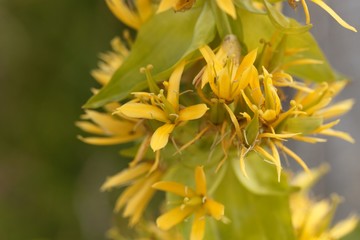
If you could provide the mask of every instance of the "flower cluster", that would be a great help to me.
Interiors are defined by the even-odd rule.
[[[144,49],[143,56],[135,42],[133,52],[128,48],[132,45],[129,35],[127,44],[116,38],[112,41],[113,51],[102,55],[99,69],[93,71],[92,75],[102,85],[100,90],[93,90],[94,97],[103,96],[102,109],[94,110],[87,109],[76,125],[90,136],[78,136],[84,142],[97,145],[107,145],[127,143],[129,147],[123,154],[132,159],[128,167],[106,180],[100,190],[108,190],[118,187],[125,187],[116,203],[115,213],[123,209],[123,217],[129,217],[129,226],[136,227],[147,221],[144,216],[156,190],[165,191],[168,199],[178,195],[176,207],[158,217],[156,232],[150,223],[146,229],[158,236],[169,236],[159,231],[173,229],[177,225],[187,225],[187,219],[192,219],[190,240],[202,240],[206,234],[205,223],[208,216],[224,225],[227,221],[226,212],[234,210],[217,200],[216,187],[223,181],[226,171],[241,172],[249,182],[256,181],[248,175],[248,167],[253,172],[259,171],[254,163],[248,163],[254,156],[268,163],[269,172],[274,173],[277,184],[284,184],[283,162],[287,159],[280,157],[282,153],[292,158],[307,172],[311,172],[304,160],[287,146],[286,142],[291,140],[312,143],[326,142],[325,136],[334,136],[353,143],[353,138],[347,133],[333,129],[339,122],[338,117],[349,111],[354,103],[351,99],[332,104],[332,99],[346,86],[346,80],[315,82],[312,71],[308,75],[305,66],[323,66],[328,71],[325,60],[308,53],[309,49],[286,43],[287,35],[274,30],[270,38],[267,34],[253,49],[249,48],[241,34],[223,33],[229,30],[241,16],[235,1],[199,1],[163,0],[158,3],[150,0],[137,0],[127,3],[121,0],[106,0],[114,15],[130,27],[139,31],[139,41],[144,41],[144,33],[140,31],[145,22],[147,29],[151,29],[152,20],[158,16],[171,16],[181,14],[196,19],[208,14],[215,14],[218,19],[219,40],[209,33],[213,40],[190,38],[194,51],[187,51],[169,68],[161,69],[163,56],[158,56],[149,49]],[[315,203],[300,192],[293,196],[291,206],[300,202],[304,208],[294,207],[292,213],[294,229],[300,239],[326,239],[330,237],[336,239],[343,235],[333,230],[318,232],[314,235],[311,229],[317,224],[300,215],[306,212],[315,218],[321,207],[321,214],[325,215],[333,209],[329,201]],[[242,7],[256,12],[268,10],[269,18],[273,17],[267,2],[249,1]],[[327,11],[344,27],[355,31],[321,1],[311,0]],[[134,62],[154,58],[159,60],[135,70],[130,68]],[[136,84],[124,90],[134,79],[120,79],[126,70],[131,72],[130,76],[137,76]],[[309,25],[310,19],[305,0],[301,0],[302,5]],[[181,175],[190,170],[195,172],[195,179]],[[297,81],[300,71],[305,71],[307,79]],[[199,30],[193,34],[202,37],[204,29],[197,23]],[[202,8],[202,13],[194,17],[190,14]],[[116,91],[120,87],[123,91],[120,98]],[[301,27],[285,31],[303,31]],[[294,8],[298,1],[288,1]],[[348,225],[353,226],[356,220],[352,219]],[[240,183],[229,182],[229,187]],[[286,18],[278,12],[279,18]],[[235,158],[237,164],[231,164]]]

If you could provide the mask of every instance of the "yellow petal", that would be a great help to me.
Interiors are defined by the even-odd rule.
[[[106,0],[106,2],[109,8],[116,17],[127,25],[135,29],[139,29],[142,23],[141,22],[140,18],[132,11],[129,8],[122,0]]]
[[[245,149],[244,146],[241,150],[239,162],[240,166],[240,168],[245,177],[248,178],[247,171],[246,173],[245,161],[245,157],[247,149]]]
[[[158,172],[154,172],[153,174],[146,178],[145,182],[144,183],[139,191],[137,191],[135,195],[129,200],[124,211],[123,216],[128,217],[128,216],[132,216],[130,222],[131,226],[137,223],[142,215],[143,212],[155,192],[155,190],[151,188],[151,186],[154,182],[158,180],[162,173]]]
[[[240,66],[238,68],[236,76],[236,79],[239,79],[242,73],[247,69],[253,66],[254,63],[256,59],[257,55],[257,49],[254,49],[245,56],[241,62]]]
[[[127,103],[122,106],[115,111],[115,113],[120,113],[126,116],[131,118],[148,119],[155,119],[159,121],[166,122],[168,121],[167,114],[159,108],[158,107],[146,104],[138,103],[134,103],[130,102],[132,103]]]
[[[224,205],[215,201],[211,199],[206,199],[205,205],[204,206],[210,215],[217,220],[220,220],[224,215]]]
[[[206,194],[206,178],[205,174],[203,170],[203,167],[198,166],[197,168],[196,166],[195,175],[196,189],[196,193],[199,195],[205,196]]]
[[[338,131],[332,129],[328,129],[324,130],[318,133],[329,136],[337,137],[344,140],[349,142],[351,143],[355,143],[355,139],[351,137],[352,136],[348,134],[348,133],[340,131]]]
[[[230,101],[232,100],[231,95],[231,80],[229,74],[228,69],[224,68],[218,73],[218,77],[217,80],[215,87],[218,88],[214,91],[213,87],[215,86],[213,85],[211,85],[211,87],[214,93],[217,93],[217,96],[220,98]]]
[[[228,113],[233,124],[234,125],[237,136],[240,138],[242,137],[241,133],[240,126],[236,117],[231,109],[225,104],[224,105],[224,106]]]
[[[219,7],[221,9],[228,14],[234,19],[236,19],[236,12],[235,7],[232,1],[233,0],[216,0],[217,4]]]
[[[178,121],[186,121],[198,119],[202,117],[206,112],[208,109],[207,105],[205,104],[197,104],[180,110],[179,113]]]
[[[79,121],[74,124],[82,130],[89,133],[101,135],[105,134],[103,129],[102,129],[94,124],[90,122],[83,121]]]
[[[169,79],[168,91],[167,95],[167,99],[174,108],[177,113],[179,106],[179,100],[180,82],[181,78],[185,65],[185,61],[182,61],[174,70],[171,75]]]
[[[178,0],[162,0],[157,11],[157,13],[160,13],[174,7],[177,1]]]
[[[150,145],[154,152],[165,147],[168,142],[169,136],[170,134],[173,130],[175,126],[175,124],[164,124],[164,125],[158,128],[154,133],[151,138],[151,140]]]
[[[128,182],[135,179],[136,178],[145,173],[150,169],[151,165],[152,164],[145,163],[141,163],[135,167],[126,169],[115,175],[107,179],[105,183],[101,186],[101,190],[103,191],[107,190],[116,186],[119,186]]]
[[[150,0],[136,0],[136,7],[137,9],[142,22],[144,22],[151,17],[153,13],[152,6],[152,1]]]
[[[278,143],[277,144],[277,145],[280,149],[284,151],[284,153],[285,153],[294,159],[306,172],[311,173],[310,169],[308,167],[304,161],[296,154],[291,150],[283,145],[284,144]]]
[[[338,223],[333,227],[331,229],[329,232],[329,236],[330,235],[332,239],[340,239],[346,235],[354,230],[358,223],[358,217],[354,216],[351,217]]]
[[[353,27],[347,23],[332,9],[324,2],[321,0],[310,0],[322,8],[332,16],[339,24],[345,28],[355,32],[357,32],[357,30]]]
[[[121,194],[116,201],[114,211],[115,213],[121,210],[122,207],[138,192],[142,187],[146,180],[147,179],[143,178],[137,181],[132,185],[126,188]]]
[[[277,150],[273,149],[273,154],[275,154],[275,156],[274,156],[269,153],[264,149],[258,145],[254,147],[255,152],[256,151],[272,162],[273,162],[276,167],[278,176],[278,181],[280,181],[280,176],[282,168],[281,165],[280,158],[279,160]]]
[[[195,210],[194,207],[188,206],[180,206],[171,210],[157,218],[156,222],[158,227],[163,230],[168,230],[185,219],[187,217]]]
[[[202,210],[195,212],[195,217],[193,221],[192,226],[190,238],[190,240],[202,240],[204,236],[205,230],[205,215]]]
[[[190,188],[182,184],[175,182],[171,182],[161,181],[163,182],[158,182],[152,185],[152,187],[158,190],[169,192],[184,197],[192,197],[196,195],[196,193]]]
[[[123,136],[105,137],[86,137],[78,136],[78,139],[88,144],[97,145],[112,145],[125,143],[133,141],[138,138],[141,137],[142,134],[132,134],[134,135]]]
[[[336,117],[337,117],[346,113],[352,108],[354,104],[354,100],[352,99],[348,99],[343,101],[342,101],[331,106],[327,108],[322,109],[316,112],[316,115],[318,115],[324,118],[325,119]]]

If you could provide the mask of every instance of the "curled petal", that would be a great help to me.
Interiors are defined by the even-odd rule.
[[[169,136],[170,134],[173,130],[175,126],[175,124],[164,124],[164,125],[160,127],[156,130],[152,136],[151,140],[150,145],[154,152],[165,147],[168,142]]]
[[[181,110],[180,109],[178,121],[186,121],[198,119],[202,117],[206,112],[208,109],[207,105],[205,104],[199,104],[188,107],[185,108]]]

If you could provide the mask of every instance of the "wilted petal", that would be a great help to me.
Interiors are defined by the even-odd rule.
[[[164,122],[167,122],[168,120],[167,116],[164,111],[163,111],[159,108],[155,106],[150,105],[141,103],[126,103],[115,111],[115,113],[120,113],[126,116],[131,118],[146,119],[153,119]]]
[[[224,215],[224,205],[215,201],[211,199],[206,199],[205,205],[204,206],[210,215],[217,220],[220,220]]]
[[[186,206],[180,206],[171,210],[157,218],[156,222],[158,227],[163,230],[167,230],[171,228],[182,221],[187,217],[194,211],[194,207]]]
[[[164,125],[158,128],[154,133],[151,138],[151,140],[150,145],[154,152],[165,147],[168,142],[169,136],[170,134],[173,130],[175,126],[175,124],[164,124]]]
[[[198,105],[193,105],[180,110],[179,114],[178,121],[186,121],[198,119],[202,117],[206,112],[208,109],[207,105],[205,104],[196,104]]]
[[[204,236],[205,230],[205,216],[204,211],[199,210],[195,213],[195,217],[192,224],[192,228],[190,238],[190,240],[202,240]]]
[[[174,193],[175,194],[184,197],[191,197],[195,196],[195,192],[190,188],[182,184],[175,182],[171,182],[161,181],[163,182],[158,182],[153,185],[152,187],[158,190]]]

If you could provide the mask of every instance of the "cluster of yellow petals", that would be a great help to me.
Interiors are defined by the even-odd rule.
[[[162,89],[159,94],[153,93],[134,93],[134,95],[139,97],[123,105],[116,110],[115,113],[131,118],[138,119],[143,119],[156,120],[164,124],[157,128],[152,135],[150,145],[154,152],[163,148],[167,145],[170,135],[176,126],[184,122],[201,118],[209,108],[204,104],[197,104],[187,107],[181,107],[179,103],[180,87],[180,81],[185,66],[185,62],[181,62],[175,69],[170,77],[168,84],[167,94],[166,98]]]
[[[330,227],[331,222],[337,207],[341,200],[339,196],[333,194],[330,199],[325,199],[318,201],[313,200],[308,196],[310,195],[309,190],[312,185],[327,171],[328,167],[326,166],[322,166],[319,168],[311,171],[312,174],[302,173],[298,174],[293,180],[293,184],[301,188],[301,190],[292,194],[290,198],[290,206],[292,214],[292,220],[297,239],[302,240],[337,240],[342,238],[355,229],[358,223],[358,217],[352,216],[335,224],[334,226]]]
[[[185,185],[175,182],[159,182],[153,185],[153,188],[175,194],[183,198],[182,205],[172,209],[159,217],[156,222],[160,229],[167,230],[180,223],[193,214],[195,215],[192,225],[190,240],[202,240],[205,232],[205,217],[208,215],[219,221],[224,215],[224,206],[212,199],[207,194],[206,178],[203,167],[196,167],[195,172],[195,178],[196,188],[192,189]]]

